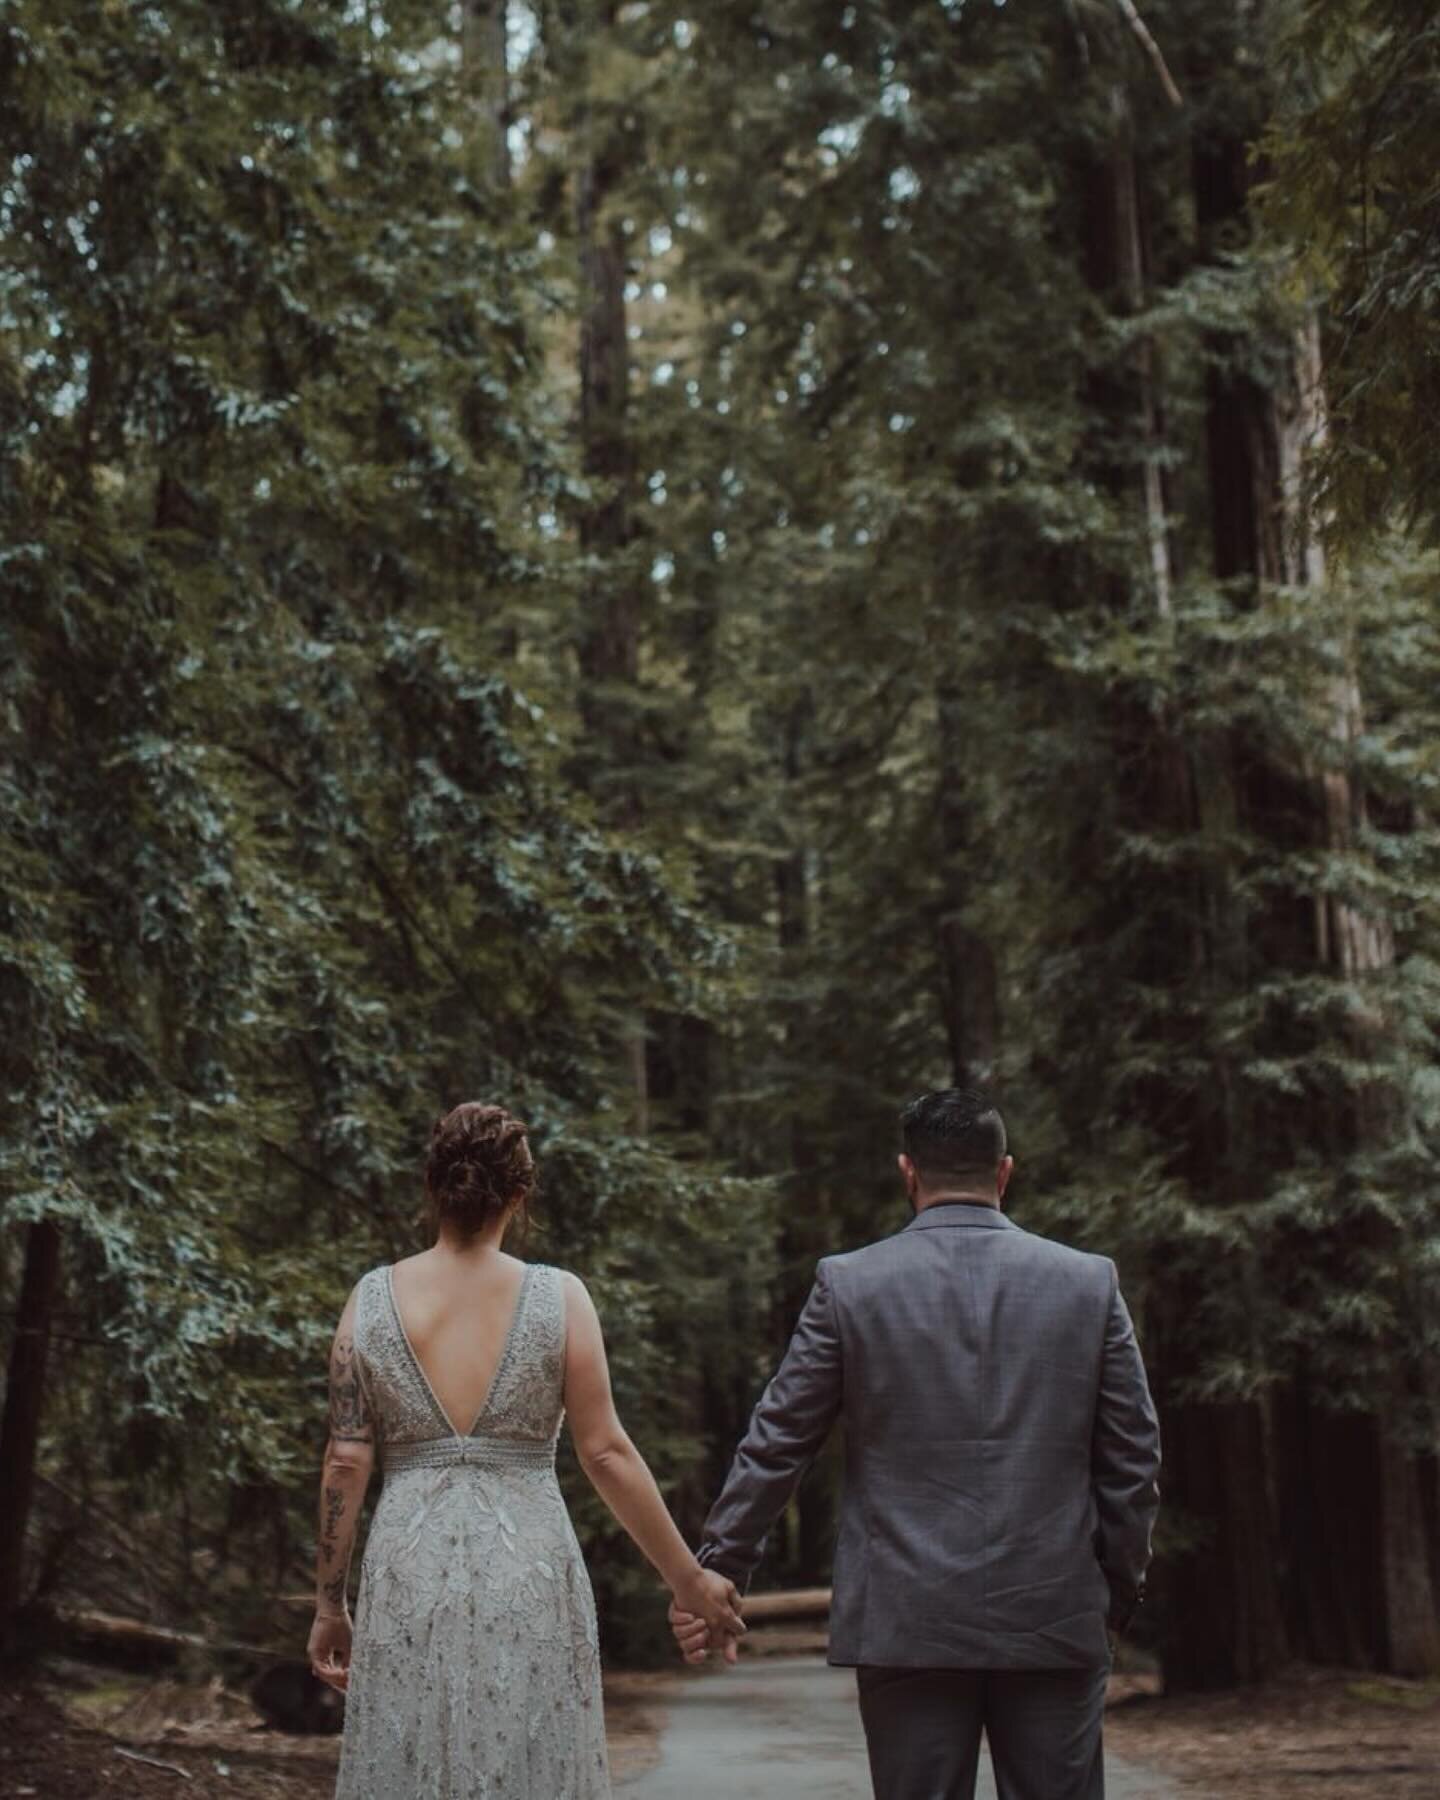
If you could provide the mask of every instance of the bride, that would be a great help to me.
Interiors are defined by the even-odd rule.
[[[554,1472],[555,1444],[567,1412],[580,1464],[601,1496],[670,1589],[677,1609],[700,1615],[721,1635],[743,1633],[735,1586],[699,1565],[671,1520],[650,1471],[616,1416],[599,1320],[585,1287],[572,1274],[505,1255],[499,1243],[534,1189],[535,1171],[523,1124],[500,1106],[466,1102],[436,1122],[424,1178],[436,1239],[432,1249],[362,1276],[345,1305],[330,1358],[330,1429],[321,1488],[316,1615],[308,1645],[314,1673],[349,1694],[336,1800],[600,1800],[610,1795],[592,1590]],[[358,1514],[377,1458],[385,1480],[364,1553],[353,1629],[345,1597]]]

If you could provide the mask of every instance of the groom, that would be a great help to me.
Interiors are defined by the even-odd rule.
[[[1002,1800],[1096,1800],[1104,1794],[1101,1727],[1111,1642],[1140,1600],[1158,1502],[1159,1432],[1138,1347],[1112,1262],[1022,1231],[1000,1209],[1013,1167],[999,1111],[983,1092],[959,1089],[927,1094],[905,1108],[899,1168],[916,1217],[899,1233],[859,1250],[823,1259],[784,1359],[759,1402],[707,1524],[699,1559],[745,1586],[760,1559],[765,1537],[838,1418],[845,1423],[846,1474],[833,1577],[829,1661],[855,1667],[874,1790],[879,1800],[970,1800],[984,1730]],[[676,1636],[689,1661],[706,1655],[705,1623],[671,1611]]]

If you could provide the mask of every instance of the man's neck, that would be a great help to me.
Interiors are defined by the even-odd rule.
[[[994,1192],[989,1194],[956,1190],[921,1195],[916,1201],[915,1210],[919,1213],[932,1207],[947,1204],[970,1204],[986,1206],[996,1210],[1000,1210],[1000,1199]]]

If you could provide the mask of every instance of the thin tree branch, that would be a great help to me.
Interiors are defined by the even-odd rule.
[[[312,1166],[271,1138],[262,1136],[258,1141],[295,1171],[315,1181],[341,1197],[350,1201],[364,1210],[373,1212],[375,1202],[355,1189],[336,1180],[325,1172]],[[381,1204],[380,1215],[385,1223],[395,1229],[404,1229],[406,1219],[404,1211],[388,1204]],[[251,1240],[254,1248],[270,1247]]]
[[[1162,51],[1136,8],[1133,0],[1117,0],[1120,10],[1135,37],[1153,64],[1168,97],[1173,105],[1178,108],[1183,105],[1183,98],[1169,70]]]
[[[175,1764],[116,1745],[113,1753],[120,1757],[177,1775],[188,1781],[193,1779],[193,1773],[177,1764]]]

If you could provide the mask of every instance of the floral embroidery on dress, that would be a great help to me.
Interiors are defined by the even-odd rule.
[[[384,1482],[362,1562],[337,1800],[608,1800],[610,1792],[601,1701],[598,1638],[592,1590],[554,1471],[554,1451],[563,1415],[565,1296],[560,1271],[538,1264],[527,1268],[502,1356],[477,1420],[463,1437],[448,1423],[405,1336],[387,1266],[364,1276],[357,1297],[354,1341],[376,1420]]]

